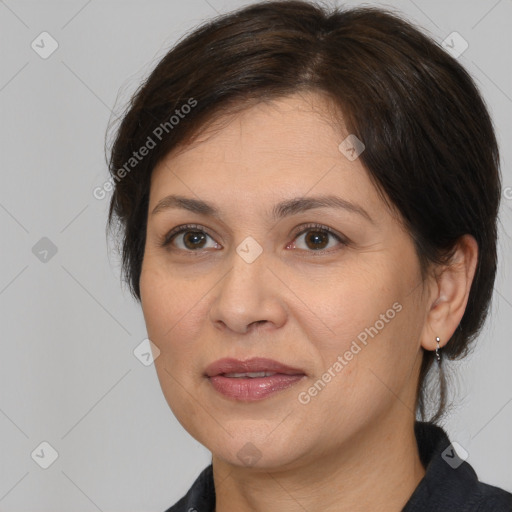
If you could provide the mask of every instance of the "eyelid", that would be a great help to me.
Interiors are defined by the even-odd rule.
[[[305,232],[315,229],[326,232],[338,239],[341,242],[348,244],[348,239],[339,233],[328,226],[316,223],[310,223],[308,224],[304,224],[300,226],[295,230],[293,232],[294,239]]]
[[[188,230],[192,231],[195,230],[199,231],[203,231],[208,234],[208,229],[203,226],[199,224],[186,224],[177,226],[163,236],[164,241],[169,241],[175,235]]]

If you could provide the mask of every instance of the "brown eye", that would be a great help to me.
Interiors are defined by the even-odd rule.
[[[186,225],[188,226],[183,226],[173,229],[169,234],[165,236],[161,244],[164,247],[172,245],[174,248],[190,252],[197,252],[205,248],[207,243],[207,239],[209,238],[213,240],[200,226],[192,225]],[[214,242],[213,248],[217,248],[219,245]]]
[[[188,231],[183,233],[185,234],[182,239],[185,246],[190,249],[202,248],[206,239],[207,235],[205,233],[197,231]]]
[[[310,231],[306,234],[305,241],[309,248],[315,249],[324,249],[327,244],[328,244],[329,234],[321,231]]]
[[[316,251],[320,252],[324,250],[328,252],[332,245],[329,248],[329,239],[333,239],[342,245],[347,245],[347,241],[327,227],[317,224],[302,227],[302,231],[295,235],[295,239],[293,244],[296,248],[303,249],[310,252],[315,252]],[[303,247],[298,246],[300,245],[295,241],[304,235]]]

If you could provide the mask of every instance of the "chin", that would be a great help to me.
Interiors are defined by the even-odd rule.
[[[213,456],[218,458],[233,466],[257,470],[275,470],[293,466],[297,459],[301,457],[301,453],[296,453],[297,447],[294,437],[282,432],[278,435],[273,435],[266,439],[255,429],[252,433],[247,431],[243,435],[237,432],[230,436],[227,432],[223,437],[217,436],[214,440],[205,437],[197,440],[212,452]]]

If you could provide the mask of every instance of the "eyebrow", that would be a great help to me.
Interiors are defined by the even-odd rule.
[[[279,203],[274,206],[271,211],[271,219],[277,220],[313,209],[320,208],[326,208],[343,209],[358,214],[372,223],[375,223],[365,209],[360,206],[334,195],[323,195],[311,197],[299,197],[290,199]],[[183,209],[195,213],[214,217],[221,218],[220,210],[212,204],[205,201],[186,197],[178,195],[168,195],[157,203],[151,214],[151,216],[170,209]]]

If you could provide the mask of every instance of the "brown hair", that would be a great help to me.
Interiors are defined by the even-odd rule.
[[[151,171],[161,159],[180,144],[185,144],[209,121],[248,105],[247,101],[264,101],[301,91],[316,91],[326,94],[341,111],[346,129],[365,143],[365,151],[359,156],[382,197],[398,211],[416,246],[424,277],[431,264],[449,262],[457,240],[466,233],[475,237],[479,248],[479,258],[464,317],[442,353],[450,359],[463,357],[484,323],[492,296],[497,264],[497,219],[500,197],[499,152],[490,116],[474,82],[464,68],[432,40],[395,13],[375,7],[327,9],[301,0],[260,2],[213,19],[183,38],[166,54],[134,94],[117,129],[110,156],[109,168],[114,185],[107,225],[111,227],[115,216],[121,236],[123,275],[133,295],[140,301],[139,281],[144,252]],[[435,356],[432,351],[424,351],[418,386],[417,410],[424,419],[426,378]],[[445,410],[446,386],[441,365],[440,401],[432,421],[439,419]],[[132,160],[134,153],[151,142],[152,146],[142,159]]]

